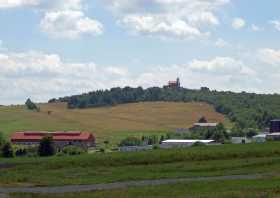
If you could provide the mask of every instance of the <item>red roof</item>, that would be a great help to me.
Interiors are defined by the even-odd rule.
[[[85,141],[91,141],[95,139],[93,135],[89,132],[71,131],[67,132],[59,131],[55,132],[39,131],[27,131],[23,132],[16,132],[12,135],[11,140],[12,142],[21,141],[39,141],[45,136],[52,136],[54,141],[72,141],[76,140]]]

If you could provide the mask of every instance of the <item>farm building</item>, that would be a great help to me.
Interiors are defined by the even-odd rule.
[[[276,141],[280,141],[280,132],[276,133],[271,133],[266,135],[266,139],[269,140]]]
[[[262,133],[264,134],[259,134],[255,136],[252,137],[253,142],[259,143],[263,143],[266,142],[266,138],[267,134]]]
[[[164,140],[166,141],[162,141],[161,146],[162,148],[179,147],[189,147],[196,143],[201,143],[207,145],[215,143],[215,141],[213,140]]]
[[[218,123],[196,123],[189,129],[192,130],[196,130],[204,128],[214,128],[218,126]]]
[[[55,145],[60,148],[70,145],[78,146],[83,148],[87,148],[91,147],[95,145],[95,138],[91,133],[87,132],[72,131],[66,132],[62,132],[60,131],[56,132],[52,132],[40,131],[36,132],[32,131],[33,132],[16,132],[12,135],[11,140],[12,144],[27,145],[38,145],[43,137],[48,136],[52,136]]]
[[[276,119],[278,120],[271,120],[270,123],[270,133],[275,133],[280,132],[280,119]]]
[[[250,140],[245,137],[232,137],[231,139],[231,143],[234,144],[246,144],[252,142]]]

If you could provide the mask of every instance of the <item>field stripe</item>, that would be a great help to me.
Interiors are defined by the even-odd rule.
[[[65,193],[84,192],[88,191],[107,190],[126,188],[130,187],[153,186],[169,184],[173,184],[185,182],[191,182],[208,181],[231,180],[244,180],[257,179],[264,178],[266,175],[256,174],[254,175],[231,175],[227,176],[205,177],[186,178],[172,179],[167,179],[151,180],[133,181],[119,182],[104,184],[81,185],[70,185],[66,186],[48,187],[0,187],[0,193],[56,193]]]

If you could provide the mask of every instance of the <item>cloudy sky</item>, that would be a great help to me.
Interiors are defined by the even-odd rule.
[[[245,91],[263,93],[280,93],[280,23],[280,0],[139,0],[0,0],[0,104],[15,104],[22,103],[29,97],[36,101],[46,101],[51,98],[118,86],[161,86],[170,80],[180,77],[183,85],[188,88],[197,88],[204,86],[219,90]]]

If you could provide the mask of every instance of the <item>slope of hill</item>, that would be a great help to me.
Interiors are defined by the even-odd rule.
[[[48,130],[52,131],[57,130],[88,130],[94,132],[100,141],[107,139],[111,141],[117,141],[121,138],[128,135],[154,134],[158,133],[159,134],[179,128],[184,128],[189,127],[202,116],[206,116],[209,121],[218,122],[222,122],[229,127],[230,123],[223,115],[216,112],[213,107],[205,103],[199,103],[151,102],[144,103],[135,103],[120,105],[113,107],[105,107],[85,109],[68,109],[66,103],[58,103],[40,104],[41,112],[33,112],[28,110],[23,106],[0,107],[0,131],[4,131],[7,135],[14,131],[23,130]],[[49,110],[51,113],[47,114]]]
[[[85,108],[107,106],[111,106],[117,104],[123,104],[135,102],[160,101],[195,102],[205,102],[214,106],[217,111],[227,116],[233,122],[237,123],[237,128],[245,129],[246,128],[263,129],[268,126],[271,119],[275,119],[280,117],[280,95],[276,94],[259,94],[243,92],[239,93],[219,91],[210,91],[208,87],[203,87],[199,90],[194,90],[183,88],[171,88],[163,87],[165,88],[153,87],[145,89],[141,87],[136,88],[126,87],[124,88],[113,88],[109,90],[100,90],[79,95],[50,100],[49,102],[60,101],[67,102],[69,108]]]

